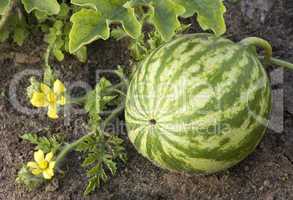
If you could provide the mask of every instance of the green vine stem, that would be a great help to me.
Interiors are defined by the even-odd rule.
[[[248,46],[254,46],[259,47],[264,49],[265,53],[264,60],[266,65],[270,63],[272,57],[273,51],[272,52],[272,47],[269,42],[261,38],[255,37],[249,37],[244,39],[239,43]]]
[[[59,154],[56,159],[56,168],[59,169],[63,161],[67,155],[69,153],[80,144],[93,135],[96,134],[96,131],[95,131],[88,133],[89,134],[83,136],[74,142],[69,144],[66,144]],[[114,120],[124,109],[124,103],[126,101],[123,101],[123,103],[114,110],[105,120],[101,125],[100,131],[104,134],[106,126]]]
[[[58,155],[56,159],[56,168],[58,169],[62,163],[67,154],[73,150],[75,148],[81,143],[94,134],[96,133],[94,132],[92,132],[80,138],[74,142],[69,144],[66,144],[64,148],[62,150]]]
[[[15,2],[16,1],[10,1],[9,7],[6,9],[5,13],[1,16],[0,25],[0,32],[2,31],[5,25],[8,20],[9,17],[11,16],[13,8],[14,8]]]
[[[280,59],[274,58],[272,56],[273,53],[272,48],[269,42],[263,39],[256,37],[249,37],[244,39],[239,43],[247,46],[251,46],[252,45],[258,47],[263,48],[265,52],[265,54],[264,56],[260,56],[260,59],[264,60],[265,64],[271,64],[286,68],[291,69],[293,70],[293,64],[291,63]]]
[[[271,58],[270,60],[271,64],[276,65],[281,67],[286,68],[293,70],[293,64],[289,62],[279,59],[275,58]]]

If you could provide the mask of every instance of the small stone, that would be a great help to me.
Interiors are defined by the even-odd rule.
[[[265,180],[263,184],[266,188],[267,187],[270,185],[270,181],[269,180]]]
[[[14,59],[15,63],[20,64],[35,64],[39,63],[41,59],[38,57],[37,56],[33,56],[21,53],[15,53],[15,57]]]
[[[249,171],[249,166],[245,166],[244,169],[246,172]]]

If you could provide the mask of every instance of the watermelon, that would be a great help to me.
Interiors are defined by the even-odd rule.
[[[254,151],[265,133],[271,108],[271,90],[269,80],[265,70],[258,58],[255,48],[241,43],[235,43],[230,40],[209,34],[192,34],[180,36],[153,51],[140,65],[134,74],[130,84],[126,100],[125,117],[129,139],[140,153],[158,166],[173,171],[209,174],[230,168],[241,161]]]

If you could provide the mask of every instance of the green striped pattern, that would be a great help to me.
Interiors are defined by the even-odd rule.
[[[126,104],[125,114],[129,138],[139,152],[160,167],[175,171],[180,171],[204,173],[212,173],[226,169],[236,164],[252,153],[263,136],[267,126],[271,105],[271,91],[268,78],[264,69],[257,57],[255,50],[235,43],[227,39],[219,38],[209,34],[192,34],[179,37],[152,52],[140,66],[134,75],[129,88]]]

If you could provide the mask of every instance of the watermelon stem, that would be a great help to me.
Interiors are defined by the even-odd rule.
[[[279,59],[275,58],[271,58],[270,60],[271,64],[279,66],[285,68],[292,69],[293,71],[293,64],[289,62]]]
[[[272,47],[269,42],[261,38],[255,37],[249,37],[244,39],[239,43],[248,46],[253,46],[263,48],[265,52],[264,59],[265,64],[268,65],[270,62],[271,64],[272,54],[273,54]]]

